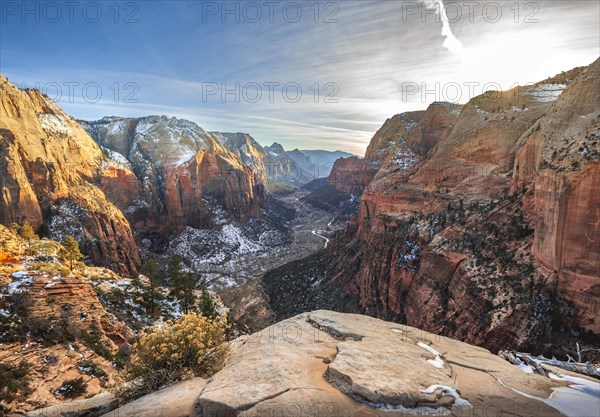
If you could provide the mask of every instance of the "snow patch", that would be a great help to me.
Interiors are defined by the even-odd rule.
[[[444,396],[452,396],[455,400],[453,404],[452,408],[465,409],[472,408],[472,405],[466,400],[461,397],[456,389],[442,385],[432,385],[426,389],[419,392],[423,393],[430,394],[435,392],[436,390],[441,389]]]
[[[524,372],[528,374],[534,374],[534,370],[532,366],[521,363],[522,364],[516,365],[516,366]]]
[[[123,166],[131,170],[131,168],[132,168],[130,163],[125,156],[118,152],[109,149],[104,147],[101,147],[104,152],[110,161],[120,166]],[[101,167],[105,169],[108,167]]]
[[[441,370],[444,366],[444,362],[442,358],[441,359],[441,354],[434,349],[430,346],[422,342],[418,342],[417,345],[422,348],[433,354],[436,358],[427,360],[428,363],[433,366]]]
[[[507,385],[502,381],[498,379],[500,384],[527,398],[537,400],[543,402],[559,411],[569,417],[600,417],[600,382],[592,381],[587,379],[560,375],[550,374],[551,379],[571,382],[574,384],[567,387],[561,387],[553,388],[553,394],[547,399],[537,397],[518,390]]]
[[[557,100],[566,87],[566,85],[562,84],[542,84],[534,87],[530,92],[530,94],[533,98],[535,100],[539,102],[552,102]]]
[[[12,277],[17,279],[21,279],[28,276],[29,274],[29,272],[27,271],[18,271],[13,273],[12,272]]]
[[[72,131],[67,120],[63,116],[59,116],[55,114],[51,113],[38,113],[37,117],[43,130],[50,134],[69,136],[72,135]]]
[[[12,274],[12,277],[17,280],[12,282],[7,285],[8,294],[11,295],[19,293],[26,291],[24,286],[28,286],[32,284],[32,278],[28,276],[28,271],[17,271]]]
[[[174,118],[158,117],[153,116],[142,119],[137,123],[135,136],[136,142],[144,143],[144,148],[152,153],[158,164],[179,166],[189,162],[199,151],[208,148],[206,140],[208,134],[204,130],[194,123],[186,120],[182,120]]]

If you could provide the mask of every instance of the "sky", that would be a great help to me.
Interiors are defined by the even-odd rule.
[[[0,2],[0,72],[19,87],[40,88],[75,118],[91,120],[109,116],[137,117],[158,114],[193,120],[206,130],[249,133],[265,146],[277,140],[286,148],[342,150],[362,155],[374,134],[387,118],[405,111],[425,109],[432,101],[464,102],[485,91],[536,82],[574,67],[589,64],[600,56],[600,2],[596,0],[542,1],[453,1],[447,0],[399,1],[199,1],[4,1]]]

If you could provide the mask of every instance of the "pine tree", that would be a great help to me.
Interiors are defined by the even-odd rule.
[[[139,274],[134,272],[130,278],[130,284],[126,286],[126,290],[130,295],[132,299],[138,301],[143,298],[142,287],[141,279]]]
[[[169,260],[168,264],[169,278],[172,284],[179,279],[179,277],[181,274],[181,257],[177,255],[173,255]]]
[[[217,318],[218,314],[216,307],[209,292],[206,290],[202,290],[199,301],[199,310],[202,315],[208,318]]]
[[[27,241],[27,246],[28,252],[31,248],[31,241],[36,238],[38,237],[35,233],[28,220],[26,218],[19,230],[19,235],[24,239]]]
[[[73,263],[83,258],[83,254],[80,251],[79,245],[72,235],[67,235],[63,243],[62,242],[63,247],[62,252],[62,257],[69,262],[69,268],[72,272],[73,268]]]
[[[158,268],[156,263],[152,258],[143,264],[141,272],[148,278],[149,282],[149,286],[148,290],[144,293],[144,298],[147,303],[148,312],[152,315],[156,313],[157,299],[159,295],[156,286],[156,276]]]
[[[181,271],[181,258],[177,255],[173,255],[169,261],[169,277],[172,288],[171,293],[179,302],[184,314],[188,313],[194,309],[196,301],[194,291],[196,287],[196,281],[195,277],[192,273]]]
[[[196,299],[195,292],[196,284],[196,280],[194,274],[190,272],[182,274],[180,286],[181,288],[180,292],[181,294],[180,300],[183,311],[186,314],[194,310],[195,310]]]

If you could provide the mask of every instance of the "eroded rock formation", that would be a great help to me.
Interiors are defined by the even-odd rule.
[[[386,174],[397,169],[407,169],[422,161],[435,147],[440,140],[445,138],[453,128],[460,113],[461,106],[448,103],[437,102],[430,105],[426,111],[420,111],[403,113],[388,119],[373,137],[366,151],[364,159],[353,157],[337,160],[329,177],[329,183],[341,191],[351,194],[360,195],[382,167]]]
[[[151,116],[138,119],[107,117],[95,122],[80,122],[90,134],[106,150],[109,158],[122,166],[129,166],[136,175],[132,178],[116,173],[117,181],[121,180],[124,188],[139,189],[139,193],[125,192],[118,194],[110,193],[116,200],[116,204],[121,208],[141,239],[147,238],[165,241],[170,236],[182,231],[187,226],[202,228],[216,227],[219,220],[214,211],[224,210],[228,220],[243,222],[260,216],[260,203],[265,197],[264,185],[267,179],[263,172],[252,168],[253,156],[234,152],[213,134],[206,131],[192,122],[161,116]]]
[[[417,160],[406,152],[395,164],[389,150],[384,152],[387,159],[363,194],[359,214],[331,246],[330,255],[339,262],[330,273],[333,281],[358,297],[360,308],[368,313],[397,320],[495,349],[508,346],[542,350],[562,332],[561,343],[574,345],[575,341],[566,336],[570,331],[600,333],[597,310],[599,291],[600,223],[598,177],[599,164],[600,64],[598,60],[586,69],[578,69],[535,85],[499,93],[489,93],[472,99],[441,135],[427,156]],[[366,153],[372,157],[385,147],[377,134]],[[404,122],[399,129],[398,137],[404,138],[406,129]]]
[[[51,235],[61,241],[66,233],[71,233],[79,240],[83,250],[94,263],[125,272],[135,271],[140,262],[129,224],[121,212],[100,189],[101,184],[105,184],[106,188],[114,188],[114,177],[130,178],[134,175],[125,167],[120,167],[116,172],[106,159],[101,149],[79,125],[46,96],[35,90],[19,90],[0,75],[0,187],[2,194],[0,209],[0,223],[20,222],[26,219],[38,230],[44,224]],[[70,228],[64,227],[66,222],[70,223]]]

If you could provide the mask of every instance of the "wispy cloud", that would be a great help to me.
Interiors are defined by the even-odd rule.
[[[362,153],[372,135],[388,117],[400,112],[425,108],[430,101],[445,99],[443,87],[453,82],[463,87],[459,101],[464,102],[472,95],[465,83],[479,83],[478,94],[486,83],[494,83],[504,88],[541,79],[572,67],[591,63],[599,54],[600,11],[594,1],[537,1],[536,24],[523,21],[532,11],[521,9],[517,20],[507,2],[502,2],[503,17],[495,23],[482,12],[483,3],[470,15],[461,1],[424,0],[414,3],[437,8],[438,13],[403,16],[403,2],[384,1],[380,2],[347,0],[337,3],[336,23],[322,22],[331,11],[320,8],[319,23],[314,22],[313,2],[303,3],[303,19],[291,24],[276,14],[273,24],[264,19],[256,23],[214,20],[203,23],[201,2],[157,1],[139,3],[138,24],[44,24],[8,22],[0,27],[0,70],[14,82],[36,83],[95,82],[102,87],[102,98],[96,103],[86,101],[79,90],[72,101],[62,97],[59,104],[75,117],[89,119],[109,115],[139,116],[158,113],[191,119],[209,130],[249,132],[265,145],[276,140],[288,147],[338,149]],[[206,83],[225,83],[228,87],[279,82],[274,102],[270,102],[266,89],[257,103],[215,95],[203,100],[202,91]],[[303,91],[301,99],[293,103],[282,98],[281,86],[291,82],[300,85]],[[128,103],[123,99],[133,91],[123,89],[127,82],[135,82],[137,103]],[[408,83],[419,86],[419,94],[402,96]],[[456,7],[463,7],[461,19],[456,19]],[[333,97],[337,102],[323,102],[335,90]],[[116,82],[119,96],[113,99]],[[324,88],[328,84],[336,86],[334,90]]]

